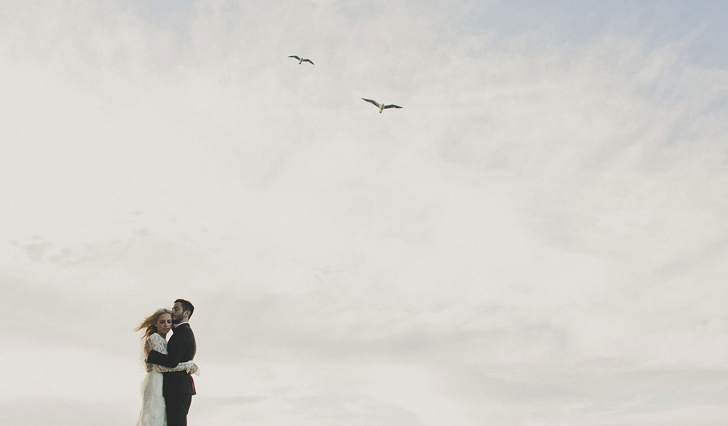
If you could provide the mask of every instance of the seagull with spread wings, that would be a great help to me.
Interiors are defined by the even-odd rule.
[[[301,62],[308,62],[312,64],[312,65],[316,65],[309,59],[302,58],[298,56],[292,55],[293,56],[289,56],[289,58],[294,58],[298,60],[299,61],[299,65],[303,63]]]
[[[363,98],[361,99],[372,104],[379,108],[379,113],[382,113],[383,109],[394,108],[399,108],[397,109],[403,108],[400,106],[391,104],[385,105],[386,104],[381,104],[373,100]]]

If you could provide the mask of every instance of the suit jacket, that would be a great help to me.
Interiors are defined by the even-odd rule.
[[[168,354],[163,354],[156,351],[152,351],[148,354],[147,363],[156,364],[171,368],[176,367],[179,363],[193,360],[196,352],[196,344],[194,335],[188,323],[184,323],[175,328],[173,334],[168,343]],[[192,377],[184,371],[177,371],[173,372],[165,372],[163,383],[163,395],[183,394],[188,395],[195,395],[196,391]]]

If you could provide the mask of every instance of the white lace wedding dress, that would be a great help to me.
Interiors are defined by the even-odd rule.
[[[169,368],[154,364],[146,364],[147,374],[142,383],[142,391],[143,401],[140,415],[137,426],[167,426],[165,401],[163,395],[163,372],[178,371],[185,371],[189,372],[197,367],[191,361],[180,363],[176,368]],[[167,341],[160,335],[155,333],[145,339],[144,346],[144,361],[150,351],[154,350],[163,354],[167,354]]]

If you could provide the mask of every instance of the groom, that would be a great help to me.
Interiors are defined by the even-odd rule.
[[[193,360],[196,350],[195,338],[188,322],[195,308],[189,301],[177,298],[172,309],[173,335],[168,341],[168,355],[151,350],[147,359],[147,363],[156,364],[171,368],[176,367],[178,363]],[[168,426],[187,426],[187,416],[191,402],[192,396],[196,394],[194,382],[191,376],[184,371],[164,372],[163,393],[165,400]]]

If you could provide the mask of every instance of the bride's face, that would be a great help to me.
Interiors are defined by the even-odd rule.
[[[159,334],[166,335],[171,328],[172,324],[172,319],[170,314],[164,313],[159,316],[155,325]]]

